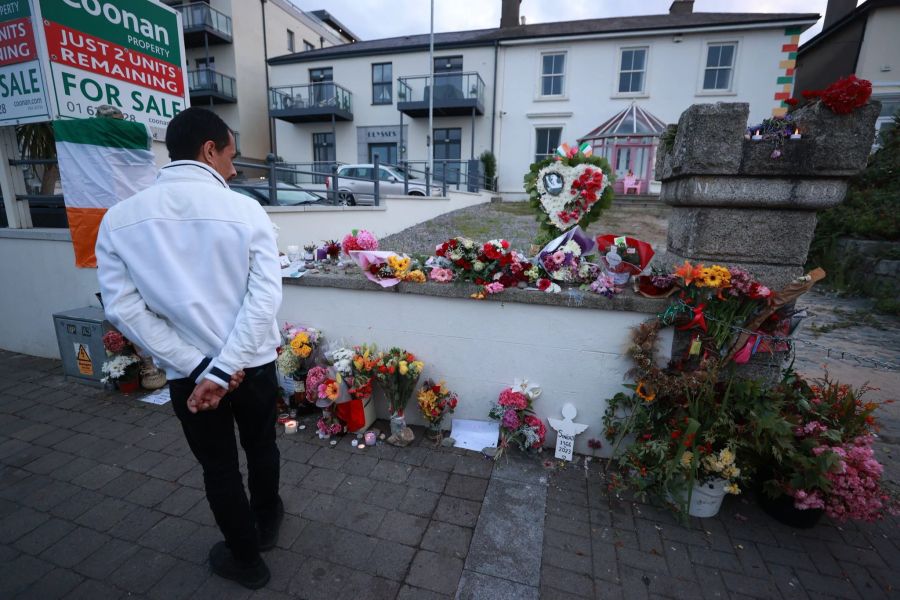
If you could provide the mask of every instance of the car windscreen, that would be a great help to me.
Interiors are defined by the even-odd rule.
[[[308,192],[301,190],[295,190],[279,189],[277,193],[277,204],[283,206],[293,206],[310,203],[321,201],[320,197]]]

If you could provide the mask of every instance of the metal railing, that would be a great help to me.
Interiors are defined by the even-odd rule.
[[[352,92],[341,86],[332,82],[319,83],[274,87],[270,88],[269,99],[269,110],[295,110],[307,108],[334,107],[352,113]]]
[[[171,6],[182,14],[182,18],[183,30],[187,32],[201,30],[208,28],[226,35],[231,38],[232,34],[232,21],[231,17],[209,6],[209,4],[202,2],[194,2],[186,4],[176,5]]]
[[[434,100],[444,102],[455,100],[476,100],[483,103],[485,83],[477,72],[459,72],[457,73],[439,73],[434,75]],[[430,89],[428,82],[430,75],[420,75],[398,78],[398,102],[427,102]]]
[[[436,187],[442,190],[442,195],[446,196],[448,190],[476,192],[480,190],[491,190],[491,183],[483,175],[483,163],[479,160],[434,160],[434,174],[430,173],[428,161],[405,161],[396,167],[405,173],[421,176],[425,181],[427,188]],[[430,195],[430,191],[426,193]]]
[[[322,185],[326,184],[326,178],[332,176],[336,169],[344,163],[338,162],[310,162],[306,163],[278,163],[282,166],[291,171],[278,171],[278,177],[279,181],[299,185],[311,184]]]
[[[231,98],[236,98],[236,81],[234,77],[227,76],[212,69],[206,68],[202,68],[197,70],[188,71],[188,83],[190,93],[194,94],[216,92]]]

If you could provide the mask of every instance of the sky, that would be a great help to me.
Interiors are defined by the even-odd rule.
[[[429,32],[429,0],[290,0],[306,12],[324,8],[354,33],[363,39],[374,39]],[[633,0],[626,2],[619,0],[521,0],[520,12],[528,24],[536,23],[631,15],[667,13],[672,0]],[[501,0],[435,0],[435,32],[469,30],[499,27]],[[817,13],[824,16],[827,0],[695,0],[694,12],[738,12]],[[808,40],[821,30],[822,18],[818,23],[802,35],[801,42]]]

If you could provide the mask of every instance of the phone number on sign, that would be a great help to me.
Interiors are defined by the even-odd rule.
[[[92,117],[97,113],[97,109],[91,105],[83,107],[81,103],[71,101],[66,102],[66,109],[69,113],[86,114]],[[122,111],[122,113],[125,119],[131,121],[136,121],[135,115]]]

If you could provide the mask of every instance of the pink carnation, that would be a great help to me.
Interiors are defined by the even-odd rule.
[[[501,406],[518,410],[523,410],[527,408],[528,402],[527,397],[520,392],[514,391],[509,387],[501,392],[498,402]]]
[[[125,337],[118,331],[109,331],[102,336],[103,344],[107,350],[113,353],[121,352],[126,347],[127,341]]]
[[[366,230],[360,230],[356,237],[356,243],[360,249],[370,251],[378,249],[378,242],[375,236],[370,232]]]
[[[430,278],[434,281],[443,283],[452,281],[454,275],[451,269],[439,267],[436,267],[431,270],[430,274]]]
[[[308,371],[306,379],[306,385],[307,397],[310,401],[315,400],[317,391],[320,384],[324,382],[327,377],[327,373],[326,369],[320,366],[315,366]]]
[[[497,282],[493,282],[485,285],[484,287],[484,291],[489,294],[494,294],[502,292],[505,289],[502,283]]]

